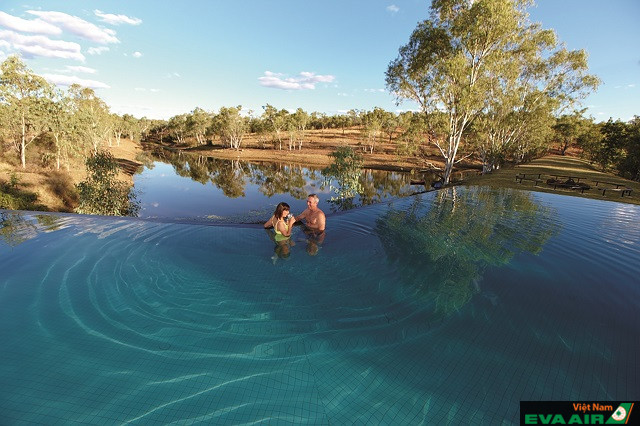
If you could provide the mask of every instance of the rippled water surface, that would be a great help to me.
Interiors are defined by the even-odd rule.
[[[1,211],[0,250],[0,423],[181,424],[483,424],[518,423],[520,400],[636,400],[640,398],[640,247],[640,210],[637,206],[547,194],[479,188],[459,188],[410,197],[329,216],[326,238],[319,244],[310,240],[296,227],[288,256],[279,257],[267,231],[255,226],[209,226]]]

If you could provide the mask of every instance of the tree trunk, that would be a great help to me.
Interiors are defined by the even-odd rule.
[[[25,140],[26,138],[25,119],[23,114],[22,119],[22,132],[21,139],[20,152],[21,162],[23,169],[26,168],[26,158],[25,154],[26,146]]]

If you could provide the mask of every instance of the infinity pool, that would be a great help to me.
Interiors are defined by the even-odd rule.
[[[640,207],[631,205],[547,194],[473,187],[427,193],[329,216],[327,236],[320,245],[307,241],[301,229],[295,228],[289,257],[279,257],[267,232],[259,226],[210,226],[97,217],[0,211],[0,411],[2,424],[57,424],[80,422],[91,424],[483,424],[518,423],[520,400],[640,400]]]

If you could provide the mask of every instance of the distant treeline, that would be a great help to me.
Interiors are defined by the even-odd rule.
[[[118,145],[122,136],[137,141],[150,141],[188,146],[198,146],[219,143],[238,150],[249,133],[262,149],[302,150],[309,138],[308,130],[339,129],[357,129],[362,147],[372,154],[382,142],[392,143],[400,155],[427,157],[435,145],[440,147],[448,136],[450,114],[443,112],[411,112],[393,113],[376,107],[372,110],[352,110],[345,114],[329,115],[317,112],[307,112],[300,108],[293,112],[266,104],[260,113],[243,111],[241,106],[220,108],[216,113],[199,108],[163,121],[110,113],[109,108],[91,89],[73,85],[64,91],[34,73],[16,56],[10,56],[0,66],[0,139],[2,143],[1,155],[13,148],[23,168],[27,165],[27,148],[36,141],[44,148],[42,163],[53,163],[57,169],[68,164],[71,157],[85,158],[94,155],[104,146]],[[512,136],[493,134],[486,129],[498,131],[512,127],[488,126],[493,118],[490,111],[478,114],[462,135],[461,154],[481,162],[485,172],[498,168],[509,162],[523,162],[547,153],[552,146],[558,147],[563,154],[572,146],[580,147],[587,158],[606,170],[613,170],[630,179],[640,180],[640,117],[627,122],[609,120],[605,123],[595,123],[593,118],[584,118],[584,110],[555,117],[550,109],[538,109]]]

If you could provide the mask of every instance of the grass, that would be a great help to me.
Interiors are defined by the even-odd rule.
[[[521,189],[542,192],[555,193],[570,196],[613,201],[640,205],[640,183],[624,179],[615,175],[602,172],[586,161],[578,158],[558,155],[551,155],[535,160],[529,163],[497,170],[489,174],[466,177],[461,183],[465,185],[483,185],[497,187]],[[553,175],[563,175],[581,177],[580,182],[585,182],[591,186],[591,190],[585,190],[583,195],[578,190],[564,189],[554,189],[545,182]],[[595,188],[595,181],[617,183],[632,189],[631,196],[621,197],[620,192],[612,191],[607,191],[604,196],[599,188],[607,188],[613,186],[601,183]],[[528,175],[541,174],[542,182],[535,185],[533,181],[525,180],[519,184],[514,177],[519,173],[524,173]]]

